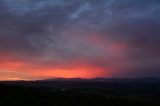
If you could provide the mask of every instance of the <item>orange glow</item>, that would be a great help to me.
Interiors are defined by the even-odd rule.
[[[105,77],[107,75],[106,71],[102,70],[101,68],[91,67],[78,67],[80,68],[65,69],[53,69],[43,70],[39,72],[41,73],[34,73],[37,75],[42,76],[42,75],[49,78],[50,77],[56,77],[71,78],[78,78],[76,77],[83,78],[90,78],[101,77]]]
[[[45,65],[38,63],[32,64],[25,62],[17,60],[12,61],[6,60],[8,61],[1,61],[0,64],[0,80],[26,80],[41,79],[62,77],[65,78],[87,78],[104,77],[108,77],[111,75],[108,73],[107,72],[111,70],[107,70],[100,67],[94,66],[92,66],[88,64],[83,64],[83,62],[79,62],[75,61],[76,62],[69,63],[65,65],[67,67],[59,66],[49,65]]]
[[[13,62],[4,62],[0,64],[0,68],[3,69],[8,69],[12,70],[22,68],[24,65],[25,67],[25,64],[21,62],[15,62],[17,61]]]
[[[0,77],[0,80],[4,80],[8,81],[13,80],[11,81],[22,80],[26,80],[24,79],[13,77]]]

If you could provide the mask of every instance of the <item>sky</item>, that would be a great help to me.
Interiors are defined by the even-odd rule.
[[[85,78],[108,77],[106,78],[117,77],[133,78],[140,77],[160,77],[160,0],[0,0],[0,80],[32,80],[64,77],[65,78]]]

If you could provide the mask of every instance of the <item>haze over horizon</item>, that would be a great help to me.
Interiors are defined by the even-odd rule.
[[[55,78],[59,77],[70,78],[85,78],[108,77],[108,78],[115,77],[135,78],[140,77],[160,77],[160,4],[160,0],[0,0],[0,80],[30,80]]]

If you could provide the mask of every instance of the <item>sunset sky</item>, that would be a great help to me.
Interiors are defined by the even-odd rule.
[[[0,0],[0,80],[30,80],[54,78],[64,77],[65,78],[74,78],[78,77],[83,78],[108,77],[106,78],[115,77],[123,77],[127,78],[144,77],[160,77],[160,0]]]

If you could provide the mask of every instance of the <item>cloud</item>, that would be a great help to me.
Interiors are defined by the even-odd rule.
[[[28,67],[32,68],[34,73],[35,67],[50,67],[54,72],[54,67],[72,67],[70,63],[77,65],[81,63],[102,68],[106,72],[112,73],[112,76],[136,76],[138,72],[140,76],[149,76],[150,72],[147,69],[153,70],[153,76],[159,76],[160,63],[158,62],[160,55],[160,51],[158,45],[160,45],[160,19],[160,4],[159,0],[133,0],[135,1],[127,0],[87,0],[47,0],[27,0],[29,1],[21,0],[0,0],[0,54],[1,63],[8,61],[15,60],[24,63]],[[36,64],[33,66],[29,64]],[[11,65],[7,67],[13,67]]]

